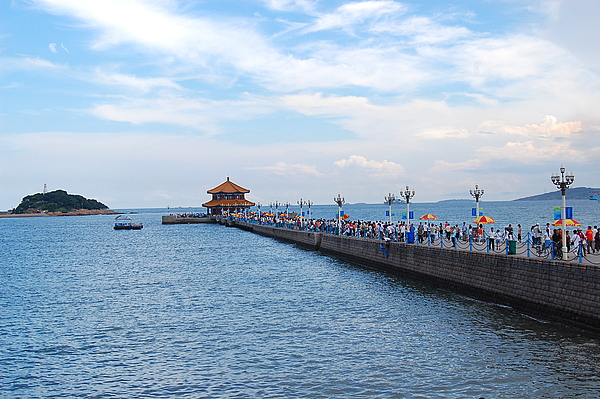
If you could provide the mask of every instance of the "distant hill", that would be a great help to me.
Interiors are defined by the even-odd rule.
[[[566,193],[567,199],[574,200],[585,199],[589,199],[589,195],[600,193],[600,188],[580,187],[575,188],[569,188]],[[526,201],[549,200],[561,200],[561,191],[558,189],[556,189],[551,192],[517,199],[513,201]]]
[[[99,210],[108,209],[107,206],[93,199],[87,199],[80,195],[72,195],[63,190],[55,190],[55,191],[44,193],[38,193],[24,197],[19,205],[12,212],[18,214],[33,213],[45,211],[46,212],[69,212],[77,210]]]

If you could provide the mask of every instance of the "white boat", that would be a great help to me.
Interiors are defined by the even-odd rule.
[[[139,230],[143,228],[143,225],[134,223],[133,222],[132,218],[126,215],[120,215],[115,218],[114,230]]]

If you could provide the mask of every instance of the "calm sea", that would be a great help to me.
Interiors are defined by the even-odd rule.
[[[146,226],[140,231],[113,231],[111,216],[0,219],[0,396],[8,398],[275,398],[303,397],[318,398],[597,398],[600,391],[600,340],[597,335],[530,318],[507,308],[481,302],[379,272],[369,270],[244,231],[217,225],[160,225],[165,209],[140,209],[132,217]],[[499,225],[552,221],[552,203],[482,203],[486,213],[498,220]],[[414,215],[431,212],[452,223],[470,222],[470,203],[413,204]],[[385,219],[385,204],[345,206],[352,218]],[[588,201],[573,205],[575,219],[599,225],[599,203]],[[317,217],[333,217],[336,205],[312,207]],[[189,212],[195,209],[174,209],[170,212]]]

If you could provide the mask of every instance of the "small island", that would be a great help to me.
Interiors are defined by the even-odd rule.
[[[88,199],[80,195],[69,194],[63,190],[56,190],[54,191],[34,194],[24,197],[19,205],[13,209],[11,213],[4,216],[60,216],[83,215],[110,214],[119,214],[111,210],[104,204],[94,199]]]

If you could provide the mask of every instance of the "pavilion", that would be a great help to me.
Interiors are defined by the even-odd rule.
[[[245,199],[245,194],[250,192],[250,191],[230,181],[228,176],[226,181],[213,189],[207,191],[207,193],[212,195],[212,199],[201,205],[207,208],[207,213],[210,215],[220,215],[225,212],[230,213],[237,213],[245,211],[256,204]]]

